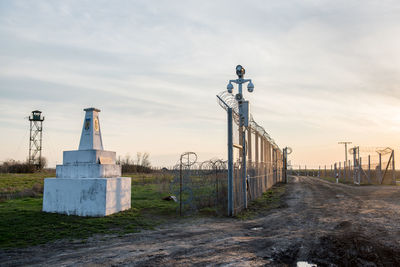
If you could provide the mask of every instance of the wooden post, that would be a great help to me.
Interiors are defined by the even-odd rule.
[[[339,162],[339,167],[338,174],[338,178],[341,179],[341,162]]]

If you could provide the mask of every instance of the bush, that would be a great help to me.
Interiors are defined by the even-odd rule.
[[[37,170],[36,166],[28,163],[22,163],[18,161],[13,160],[9,160],[0,165],[0,172],[3,173],[33,173]]]
[[[142,166],[140,165],[130,164],[126,164],[122,163],[121,165],[122,169],[122,173],[151,173],[152,171],[153,170],[149,167]]]

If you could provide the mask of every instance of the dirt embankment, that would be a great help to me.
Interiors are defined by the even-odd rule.
[[[191,219],[181,223],[167,224],[154,231],[146,231],[121,237],[97,237],[84,244],[63,242],[21,250],[0,252],[1,265],[11,265],[104,266],[116,265],[147,266],[227,265],[236,266],[259,266],[263,265],[282,266],[295,266],[298,261],[305,261],[323,266],[400,266],[400,187],[390,186],[366,186],[358,187],[332,183],[309,177],[293,177],[287,188],[282,207],[271,211],[268,215],[251,220],[243,221],[228,218],[222,219]]]

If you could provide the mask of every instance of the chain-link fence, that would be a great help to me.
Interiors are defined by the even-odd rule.
[[[340,162],[335,162],[334,164],[327,166],[327,165],[315,167],[315,166],[307,168],[306,166],[301,167],[301,166],[291,168],[290,172],[296,175],[316,176],[324,178],[337,179],[341,182],[359,184],[400,184],[399,175],[396,171],[394,157],[395,157],[394,150],[390,148],[372,148],[354,147],[349,150],[352,160]]]
[[[227,172],[226,161],[215,159],[202,162],[198,162],[196,153],[192,152],[186,152],[181,155],[179,160],[174,169],[174,178],[170,186],[170,191],[178,203],[177,213],[181,215],[187,215],[195,213],[201,210],[209,209],[209,211],[218,213],[216,214],[226,215],[227,209]]]
[[[228,180],[232,178],[232,188],[230,189],[228,181],[228,190],[231,190],[232,197],[230,201],[228,192],[228,215],[234,215],[247,207],[247,202],[255,199],[261,197],[264,192],[275,184],[283,181],[283,156],[282,151],[264,129],[256,123],[251,114],[249,114],[249,121],[248,126],[244,124],[239,115],[239,107],[234,95],[228,92],[223,92],[218,95],[219,103],[227,112],[228,116],[228,158],[231,152],[232,158],[232,175],[229,179],[229,158],[228,161]]]

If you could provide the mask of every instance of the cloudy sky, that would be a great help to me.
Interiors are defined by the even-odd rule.
[[[137,151],[150,153],[152,164],[158,166],[174,164],[182,151],[196,151],[203,160],[213,157],[226,158],[226,114],[217,104],[215,95],[226,88],[227,80],[235,78],[234,67],[241,63],[246,69],[246,77],[253,79],[255,91],[244,96],[250,100],[254,119],[266,129],[280,147],[289,146],[293,148],[292,163],[313,165],[326,164],[343,159],[343,148],[336,143],[345,139],[362,146],[389,146],[397,148],[400,141],[400,1],[321,1],[49,1],[0,1],[0,162],[9,158],[23,160],[27,157],[29,126],[26,118],[32,110],[41,109],[46,117],[44,124],[44,155],[52,166],[62,161],[62,151],[77,149],[84,114],[83,108],[94,106],[102,110],[100,117],[105,149],[116,151],[118,155],[135,155]]]

